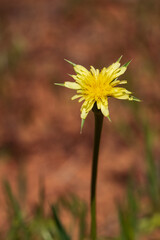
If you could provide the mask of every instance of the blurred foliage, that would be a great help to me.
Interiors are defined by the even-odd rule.
[[[160,176],[158,170],[158,166],[154,158],[152,148],[153,150],[153,136],[152,131],[148,123],[145,121],[143,124],[145,144],[146,174],[146,180],[144,185],[137,186],[136,182],[132,179],[131,183],[129,183],[127,190],[126,199],[126,203],[118,203],[117,206],[119,216],[120,232],[120,236],[115,239],[124,240],[130,240],[141,239],[141,237],[146,234],[146,236],[151,233],[158,229],[160,230],[160,183],[159,178]],[[153,238],[158,240],[160,238]]]
[[[42,184],[39,193],[39,202],[30,216],[26,214],[25,205],[21,202],[20,198],[15,196],[10,185],[8,181],[4,181],[3,185],[4,187],[4,192],[6,196],[6,201],[8,208],[7,214],[8,214],[7,229],[4,233],[3,229],[0,229],[1,235],[1,239],[16,240],[26,239],[27,240],[31,239],[36,240],[54,240],[52,239],[61,240],[70,240],[71,236],[75,236],[77,240],[82,240],[86,234],[86,213],[87,211],[86,204],[74,196],[70,196],[66,198],[61,197],[56,204],[51,204],[49,214],[45,214],[45,190]],[[61,217],[61,211],[67,211],[70,221],[69,226],[66,228],[62,222]],[[25,191],[20,188],[19,191]],[[22,195],[22,192],[17,195]],[[77,234],[75,231],[76,228]]]
[[[45,191],[42,180],[40,181],[39,202],[31,215],[27,215],[25,208],[25,196],[27,196],[27,189],[24,174],[18,178],[18,197],[15,196],[8,181],[4,181],[4,192],[6,196],[6,201],[8,208],[8,222],[7,231],[0,230],[1,235],[1,239],[16,240],[26,239],[27,240],[67,240],[76,239],[81,240],[88,239],[88,229],[86,219],[87,209],[86,204],[77,197],[71,194],[64,197],[60,197],[55,204],[51,204],[49,213],[45,214]],[[159,177],[155,160],[153,156],[152,147],[152,137],[151,130],[148,124],[145,121],[144,126],[145,145],[146,159],[146,179],[145,184],[137,186],[136,182],[133,177],[130,180],[127,188],[125,202],[117,202],[117,211],[119,218],[120,234],[116,237],[99,237],[98,240],[135,240],[152,233],[157,230],[160,231],[160,194]]]

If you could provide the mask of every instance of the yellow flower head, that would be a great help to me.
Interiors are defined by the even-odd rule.
[[[77,94],[72,97],[72,100],[79,98],[79,102],[84,101],[81,107],[81,117],[83,121],[87,116],[89,112],[93,107],[96,102],[97,108],[101,110],[102,114],[110,119],[109,117],[108,102],[108,97],[112,97],[120,99],[139,101],[140,100],[131,95],[132,93],[124,88],[119,86],[119,85],[128,83],[126,80],[119,80],[118,77],[123,74],[126,70],[130,62],[127,63],[120,67],[120,63],[121,57],[114,63],[107,68],[105,67],[100,71],[91,66],[89,71],[84,67],[80,65],[77,65],[67,60],[66,61],[73,65],[76,75],[69,75],[76,81],[72,82],[68,82],[68,81],[63,84],[56,84],[61,85],[66,87],[72,89],[76,90]]]

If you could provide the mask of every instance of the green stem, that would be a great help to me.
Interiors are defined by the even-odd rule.
[[[97,176],[98,160],[99,150],[101,134],[102,127],[103,121],[103,115],[99,109],[98,111],[96,104],[95,104],[93,108],[94,115],[95,119],[95,126],[94,141],[93,158],[92,167],[91,186],[91,224],[91,238],[92,240],[96,240],[97,231],[95,230],[97,229],[96,222],[96,188]]]

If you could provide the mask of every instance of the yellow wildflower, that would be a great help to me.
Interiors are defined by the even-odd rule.
[[[119,86],[121,84],[125,84],[128,82],[125,80],[119,80],[118,77],[123,74],[126,70],[130,62],[127,63],[120,67],[120,63],[121,57],[117,61],[108,67],[105,67],[100,71],[91,66],[89,71],[84,67],[80,65],[75,64],[67,60],[66,61],[73,65],[76,75],[70,75],[76,82],[69,82],[67,81],[63,84],[57,84],[77,91],[77,94],[72,97],[72,101],[79,98],[79,102],[84,101],[81,107],[81,114],[82,122],[86,118],[89,112],[93,107],[96,102],[97,108],[101,110],[102,114],[110,119],[109,117],[108,102],[108,97],[112,97],[120,99],[139,101],[140,100],[131,95],[131,92],[124,88]]]

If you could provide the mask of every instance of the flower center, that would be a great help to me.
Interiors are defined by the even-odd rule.
[[[95,98],[98,98],[102,96],[103,94],[103,89],[99,88],[101,87],[96,87],[98,88],[95,88]]]
[[[95,101],[98,101],[103,99],[106,98],[106,97],[110,91],[111,89],[111,85],[110,87],[106,80],[107,79],[103,79],[99,78],[95,80],[94,79],[91,83],[90,81],[90,85],[86,86],[86,88],[84,92],[85,97],[86,96],[88,95],[89,98]]]

